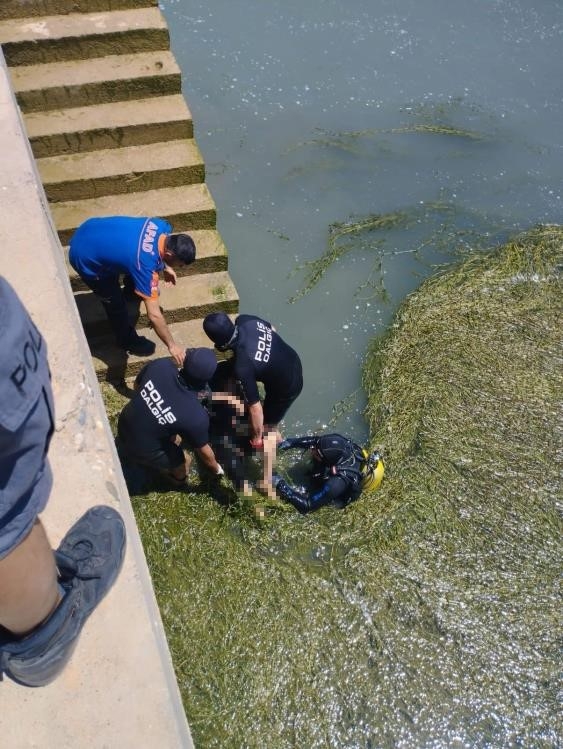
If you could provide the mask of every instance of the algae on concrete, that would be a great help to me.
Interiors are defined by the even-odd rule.
[[[153,492],[132,498],[196,747],[274,747],[517,746],[556,747],[559,741],[558,720],[560,593],[563,406],[561,325],[562,317],[563,228],[542,226],[490,253],[478,254],[428,280],[404,302],[388,335],[371,346],[364,372],[372,443],[384,449],[387,473],[382,488],[341,512],[328,507],[307,517],[270,505],[261,520],[245,503],[222,506],[212,498],[213,487],[194,478],[187,492]]]

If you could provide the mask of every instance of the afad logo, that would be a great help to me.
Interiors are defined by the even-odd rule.
[[[164,407],[164,402],[159,392],[154,386],[154,385],[150,379],[145,384],[144,388],[139,392],[151,412],[157,419],[159,424],[163,425],[176,423],[177,419],[170,409],[170,407]]]
[[[145,230],[142,241],[142,251],[153,254],[155,253],[155,238],[157,234],[158,228],[156,224],[151,220],[148,224]]]

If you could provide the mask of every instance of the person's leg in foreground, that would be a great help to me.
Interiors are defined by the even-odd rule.
[[[0,346],[5,355],[0,360],[0,680],[3,673],[22,685],[42,686],[52,681],[68,661],[87,617],[112,585],[121,567],[125,546],[124,524],[118,513],[110,507],[98,506],[87,511],[67,533],[56,552],[52,550],[38,515],[45,507],[51,490],[52,480],[47,453],[54,426],[53,404],[45,342],[12,288],[0,276]]]

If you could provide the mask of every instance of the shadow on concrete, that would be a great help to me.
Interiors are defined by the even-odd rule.
[[[113,387],[122,395],[129,398],[133,397],[134,391],[126,384],[126,373],[131,374],[130,355],[117,345],[100,301],[96,299],[103,314],[103,318],[96,325],[95,332],[91,331],[88,325],[83,325],[92,357],[103,363],[105,372],[102,379]],[[133,294],[125,292],[129,319],[132,326],[136,328],[140,315],[140,306],[141,300]],[[135,369],[140,370],[149,358],[145,359],[139,359],[139,366]]]

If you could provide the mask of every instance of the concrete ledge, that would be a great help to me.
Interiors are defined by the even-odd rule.
[[[149,7],[158,5],[158,0],[43,0],[39,2],[35,0],[3,0],[0,4],[0,18],[15,18],[85,12],[95,12],[115,10],[120,10],[128,8]]]
[[[89,342],[94,369],[100,382],[109,382],[116,386],[121,386],[124,380],[132,386],[135,377],[147,363],[147,358],[139,357],[119,351],[114,344],[111,333],[104,336],[90,337]],[[181,345],[193,347],[209,347],[209,340],[203,330],[203,319],[200,318],[179,323],[170,323],[169,328],[177,342]],[[156,345],[155,358],[164,357],[169,355],[166,348],[151,329],[137,327],[138,332],[142,335],[153,340]],[[217,358],[223,358],[220,353]]]
[[[236,312],[238,303],[238,295],[228,272],[221,271],[181,277],[175,286],[164,289],[159,299],[159,303],[165,315],[168,324],[203,318],[208,314],[222,310],[229,312]],[[84,330],[89,339],[110,332],[107,318],[99,298],[89,291],[75,293],[75,300]],[[149,329],[150,325],[144,304],[131,302],[130,317],[137,320],[136,327],[139,330]],[[192,343],[188,340],[179,339],[178,343],[186,346]],[[185,299],[190,299],[190,306],[186,307],[181,303]],[[154,330],[151,339],[158,340]]]
[[[59,201],[73,201],[118,194],[147,191],[160,188],[163,183],[171,187],[204,182],[205,170],[202,156],[194,140],[184,139],[137,146],[60,155],[37,160],[37,167],[48,199],[51,203]]]
[[[11,78],[17,101],[24,113],[47,110],[82,107],[111,102],[139,99],[181,93],[181,73],[173,55],[168,50],[127,55],[112,55],[107,57],[14,67],[10,69]]]
[[[205,184],[193,184],[176,187],[171,187],[145,192],[137,192],[106,196],[84,200],[55,203],[50,207],[57,226],[59,238],[62,244],[67,244],[75,230],[83,221],[92,216],[110,216],[114,215],[137,216],[158,216],[170,222],[176,232],[188,231],[198,229],[214,229],[216,224],[216,206]]]
[[[28,18],[0,20],[0,40],[7,63],[12,66],[112,55],[118,49],[126,53],[169,49],[169,35],[166,23],[158,8],[149,7],[110,11],[105,13],[71,13],[67,15],[46,16],[37,22]]]
[[[193,137],[193,124],[190,112],[182,94],[158,97],[158,107],[153,96],[147,99],[110,103],[45,112],[32,112],[25,116],[25,124],[35,157],[40,158],[62,154],[138,145]]]
[[[124,517],[129,538],[124,567],[116,584],[86,624],[72,660],[61,676],[48,687],[32,690],[5,680],[0,684],[0,732],[3,746],[13,749],[28,747],[90,748],[115,747],[122,749],[145,747],[173,748],[193,746],[185,717],[134,516],[118,462],[91,361],[70,288],[64,260],[10,85],[4,59],[0,52],[0,138],[3,168],[0,177],[0,204],[2,208],[0,271],[15,287],[47,341],[56,407],[56,431],[49,454],[56,482],[43,520],[54,547],[69,527],[89,507],[100,502],[115,507]]]

